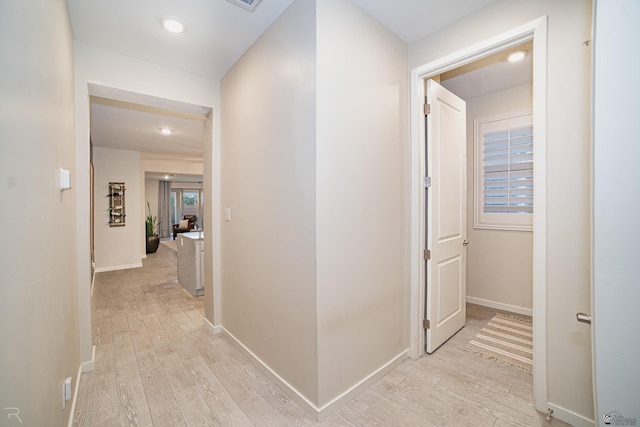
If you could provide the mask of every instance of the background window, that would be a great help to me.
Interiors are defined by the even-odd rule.
[[[526,113],[505,117],[479,120],[475,120],[475,182],[474,201],[475,207],[474,224],[475,228],[484,228],[526,230],[532,229],[534,187],[533,182],[533,134],[532,113]]]
[[[185,189],[172,189],[170,197],[170,211],[171,223],[175,224],[186,215],[196,215],[198,228],[203,228],[204,220],[203,215],[204,211],[203,206],[204,192],[200,189]]]

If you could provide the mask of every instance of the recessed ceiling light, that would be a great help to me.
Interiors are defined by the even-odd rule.
[[[185,28],[184,23],[180,20],[176,18],[172,17],[162,18],[162,25],[164,29],[175,34],[184,32]]]
[[[526,56],[527,52],[528,51],[523,50],[519,50],[509,54],[508,59],[509,62],[517,62],[521,60]]]
[[[167,128],[161,128],[160,131],[162,135],[170,135],[174,132],[171,129]]]

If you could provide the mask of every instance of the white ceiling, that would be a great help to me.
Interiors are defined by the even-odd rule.
[[[203,175],[185,174],[173,174],[153,172],[145,172],[145,179],[152,180],[157,180],[170,181],[182,183],[196,183],[201,184],[203,181]]]
[[[415,42],[434,32],[438,31],[468,15],[470,15],[497,0],[351,0],[389,29],[408,44]]]
[[[442,85],[462,99],[467,100],[490,93],[533,82],[533,64],[532,57],[533,45],[531,41],[498,53],[442,74],[441,79]],[[506,61],[509,54],[518,50],[523,50],[528,53],[523,60],[513,63]]]
[[[228,70],[240,57],[294,0],[263,0],[252,13],[224,0],[67,0],[75,38],[79,42],[212,79],[221,79]],[[168,16],[177,17],[185,23],[186,31],[181,34],[171,34],[161,27],[161,19]]]
[[[208,78],[221,79],[230,68],[255,41],[291,4],[294,0],[262,0],[252,14],[226,0],[67,0],[75,38],[79,42]],[[163,102],[160,109],[157,102],[113,102],[108,95],[93,97],[91,105],[91,136],[95,146],[140,151],[152,156],[193,158],[202,156],[202,121],[178,107],[174,113],[171,102]],[[496,0],[351,0],[409,44],[414,42],[474,12]],[[161,19],[167,16],[179,17],[186,25],[186,32],[177,35],[169,33],[160,26]],[[160,136],[158,128],[168,126],[177,131],[168,138]]]
[[[143,153],[151,153],[168,158],[175,158],[201,160],[203,156],[203,145],[204,117],[200,115],[184,113],[173,110],[167,110],[154,107],[92,96],[90,105],[91,129],[91,139],[95,146],[115,149],[139,151]],[[161,127],[172,130],[172,134],[163,136],[160,132]]]
[[[294,0],[262,0],[253,13],[247,11],[226,0],[67,0],[75,38],[79,42],[212,79],[221,79],[229,69],[268,27],[292,4]],[[351,0],[409,44],[414,42],[474,12],[496,0]],[[181,34],[170,34],[160,26],[161,19],[167,16],[179,17],[186,25],[186,31]]]

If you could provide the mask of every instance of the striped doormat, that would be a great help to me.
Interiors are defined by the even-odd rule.
[[[501,313],[497,313],[489,322],[467,345],[466,350],[487,359],[496,361],[515,366],[520,369],[531,374],[533,349],[531,320]]]

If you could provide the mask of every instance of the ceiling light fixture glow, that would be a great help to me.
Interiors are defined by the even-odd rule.
[[[171,129],[167,128],[161,128],[160,131],[162,135],[170,135],[174,132]]]
[[[520,50],[509,54],[508,59],[509,62],[517,62],[521,60],[526,56],[527,52],[527,51],[524,50]]]
[[[172,17],[162,18],[162,25],[164,29],[172,33],[176,34],[181,33],[185,31],[185,27],[184,23],[180,20],[176,18]]]

